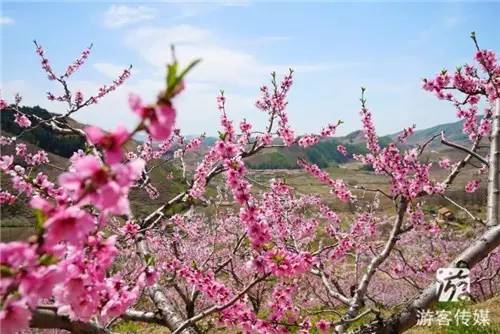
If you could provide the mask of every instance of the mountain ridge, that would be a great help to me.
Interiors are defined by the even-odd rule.
[[[346,135],[326,138],[322,139],[319,143],[308,148],[303,148],[296,145],[279,149],[273,148],[262,151],[258,154],[247,159],[248,168],[256,169],[291,169],[298,168],[297,159],[302,158],[323,167],[333,166],[352,161],[352,155],[366,153],[365,140],[361,130],[356,130]],[[84,147],[84,143],[79,139],[73,138],[61,140],[57,135],[51,134],[49,129],[39,128],[28,134],[25,140],[50,152],[65,157],[69,157],[73,151]],[[415,130],[414,134],[408,138],[406,144],[400,144],[401,147],[407,147],[422,143],[434,135],[444,131],[447,138],[452,141],[462,144],[469,140],[462,130],[462,121],[439,124],[429,128]],[[12,111],[2,111],[1,116],[1,130],[15,136],[23,130],[14,123],[14,117]],[[205,138],[201,151],[189,159],[190,164],[196,165],[204,151],[217,140],[217,137],[209,136]],[[38,106],[33,107],[22,107],[23,112],[33,113],[42,118],[47,118],[55,115]],[[393,141],[397,141],[399,132],[379,137],[380,144],[384,146]],[[438,151],[445,148],[438,139],[428,145],[433,149]],[[341,144],[345,146],[349,153],[347,157],[338,152],[336,147]],[[134,136],[135,145],[144,140],[146,136]],[[82,128],[86,125],[69,119],[73,126]],[[195,137],[188,134],[187,138]]]

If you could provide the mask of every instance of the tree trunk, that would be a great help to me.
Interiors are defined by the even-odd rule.
[[[490,148],[489,166],[488,187],[487,214],[487,226],[495,226],[499,224],[500,206],[500,140],[500,98],[497,98],[496,100],[492,123],[492,128]]]

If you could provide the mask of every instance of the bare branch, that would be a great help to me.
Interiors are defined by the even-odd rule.
[[[473,156],[474,157],[484,164],[488,166],[489,164],[487,160],[485,158],[478,154],[474,151],[467,148],[463,146],[449,141],[445,139],[444,134],[442,131],[441,136],[441,141],[444,145],[458,149]]]
[[[477,222],[483,225],[486,225],[483,220],[478,217],[474,216],[468,209],[462,206],[453,200],[449,197],[443,194],[441,196],[455,206],[463,211],[476,222]]]

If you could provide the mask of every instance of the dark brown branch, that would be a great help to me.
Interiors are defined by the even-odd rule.
[[[61,329],[69,331],[76,334],[108,334],[112,332],[94,323],[90,322],[75,321],[71,320],[66,316],[58,315],[56,309],[40,308],[32,312],[32,318],[30,322],[30,328],[49,329]]]

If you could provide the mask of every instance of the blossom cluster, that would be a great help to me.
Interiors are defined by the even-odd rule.
[[[468,135],[471,140],[487,136],[491,131],[491,110],[488,106],[484,108],[483,116],[480,118],[479,111],[480,102],[482,98],[491,103],[500,97],[498,90],[500,69],[495,52],[488,50],[478,50],[475,59],[483,73],[476,67],[467,63],[462,67],[457,68],[453,74],[445,70],[432,79],[424,79],[423,84],[423,88],[428,91],[433,92],[438,98],[451,101],[457,110],[457,117],[463,121],[463,132]]]
[[[147,263],[134,267],[129,275],[110,272],[118,253],[117,235],[106,236],[103,229],[120,216],[131,215],[128,196],[143,172],[146,162],[138,157],[124,161],[124,145],[133,134],[145,128],[156,139],[169,139],[173,131],[175,112],[170,101],[161,100],[156,108],[158,114],[149,111],[151,107],[142,105],[138,98],[133,98],[133,109],[141,118],[140,123],[132,133],[122,126],[109,133],[92,126],[85,128],[85,135],[88,142],[98,148],[87,152],[77,151],[70,159],[71,164],[67,171],[60,174],[56,183],[50,181],[48,176],[42,172],[32,176],[35,168],[49,163],[48,154],[41,150],[35,153],[30,153],[26,144],[17,142],[14,149],[15,155],[1,155],[0,168],[5,175],[9,176],[13,190],[31,199],[30,204],[36,215],[36,235],[28,240],[0,244],[0,263],[3,271],[0,281],[2,333],[14,333],[27,327],[32,313],[42,300],[52,298],[59,315],[68,315],[70,319],[87,321],[95,317],[107,321],[122,314],[136,302],[145,287],[154,283],[158,277],[156,270]],[[89,55],[87,48],[60,78],[55,75],[42,47],[37,45],[37,52],[42,60],[42,68],[49,74],[49,79],[63,82],[82,65]],[[94,102],[123,83],[130,73],[127,69],[112,86],[102,88],[97,96],[88,100]],[[21,113],[15,113],[15,123],[30,131],[31,123],[27,116]],[[17,198],[8,191],[1,191],[1,204],[13,204]],[[82,106],[83,94],[77,91],[75,98],[77,107]],[[16,138],[2,140],[2,145],[11,145],[16,142]],[[16,97],[16,106],[21,101]],[[67,95],[64,99],[71,103]]]

